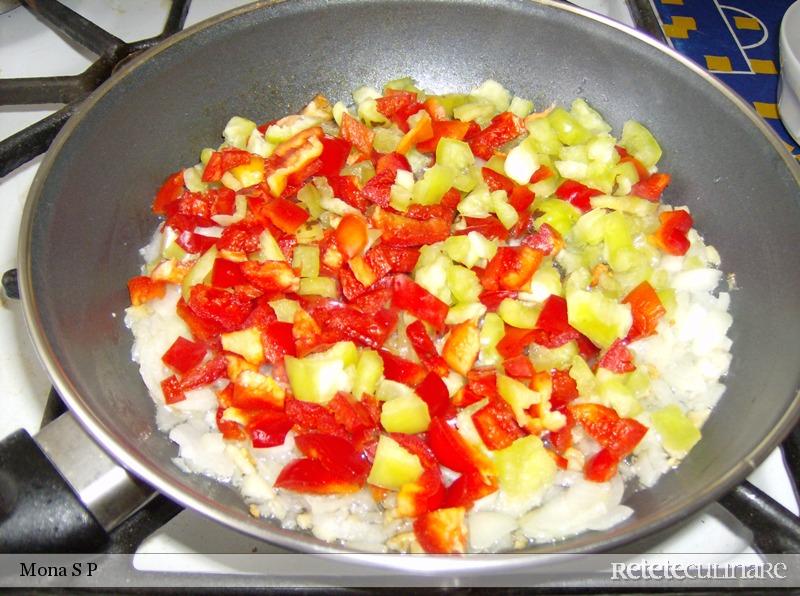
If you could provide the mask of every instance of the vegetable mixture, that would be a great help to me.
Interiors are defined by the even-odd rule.
[[[221,147],[202,150],[200,163],[169,175],[155,196],[152,211],[163,218],[143,274],[130,280],[131,316],[146,317],[172,293],[175,314],[182,322],[161,359],[165,372],[152,392],[157,402],[177,411],[202,389],[213,391],[210,428],[251,460],[274,449],[291,450],[271,484],[270,494],[329,495],[331,499],[363,491],[394,525],[385,544],[396,550],[454,553],[470,551],[468,513],[483,503],[526,503],[512,517],[537,509],[567,474],[588,486],[615,483],[648,433],[676,464],[698,442],[703,417],[676,402],[653,408],[650,383],[660,375],[656,365],[642,363],[635,348],[671,325],[678,305],[671,270],[710,269],[719,259],[694,231],[691,213],[660,202],[671,176],[656,169],[662,150],[644,125],[628,120],[617,139],[601,115],[581,99],[540,111],[490,79],[467,94],[432,95],[417,88],[410,78],[388,82],[382,92],[366,87],[354,91],[354,107],[316,96],[300,113],[262,124],[237,116],[226,124]]]

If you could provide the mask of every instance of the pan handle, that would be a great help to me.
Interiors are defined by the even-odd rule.
[[[152,489],[131,476],[111,459],[81,428],[69,411],[43,428],[34,438],[21,429],[0,441],[0,552],[32,553],[37,552],[93,552],[104,545],[110,531],[154,496]]]
[[[752,529],[754,547],[763,554],[791,554],[800,552],[800,521],[797,516],[748,481],[745,481],[718,502],[746,526]]]

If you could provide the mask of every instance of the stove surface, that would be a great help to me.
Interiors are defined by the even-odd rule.
[[[0,356],[0,438],[22,426],[33,434],[38,430],[50,386],[47,376],[38,361],[26,331],[20,302],[0,296],[0,344],[5,347]],[[82,72],[96,57],[90,52],[62,38],[23,7],[17,7],[0,14],[0,78],[76,74]],[[752,553],[748,540],[748,531],[719,505],[711,504],[679,529],[659,534],[656,541],[628,548],[626,552],[677,553]],[[274,546],[250,539],[222,528],[190,511],[183,511],[143,541],[137,553],[220,553],[279,552]],[[121,0],[61,0],[64,4],[127,42],[156,35],[164,24],[169,4],[159,0],[140,0],[134,3]],[[0,273],[16,267],[18,234],[22,211],[31,182],[41,160],[40,156],[0,179],[0,203],[4,208],[4,216],[0,220]],[[796,514],[798,505],[780,450],[776,450],[750,477],[751,481]],[[61,107],[57,105],[39,106],[0,106],[0,139],[5,138]],[[187,26],[213,15],[246,3],[238,0],[193,0],[186,21]],[[575,3],[633,25],[624,0],[582,0]],[[211,554],[206,557],[187,559],[182,569],[193,571],[218,569]],[[138,556],[135,565],[141,569],[158,570],[162,568],[157,557]],[[176,571],[176,558],[169,558],[170,571]]]

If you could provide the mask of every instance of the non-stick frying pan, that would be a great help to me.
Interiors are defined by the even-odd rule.
[[[92,95],[55,141],[34,182],[24,216],[19,267],[26,316],[36,347],[55,385],[84,429],[119,463],[147,483],[177,501],[237,530],[300,551],[331,552],[337,547],[250,516],[236,492],[204,477],[182,473],[171,461],[177,449],[155,426],[153,404],[130,357],[132,338],[123,323],[127,279],[139,271],[139,253],[157,224],[148,210],[152,196],[165,174],[197,159],[198,148],[216,144],[225,121],[234,113],[265,121],[298,109],[316,93],[346,99],[352,89],[405,75],[413,76],[424,88],[439,91],[467,90],[490,76],[541,107],[583,96],[618,130],[627,118],[645,121],[664,146],[663,168],[674,176],[666,200],[690,206],[698,228],[722,256],[724,271],[736,275],[732,301],[733,360],[725,394],[703,429],[704,438],[679,468],[665,475],[654,488],[629,495],[625,502],[636,510],[631,518],[608,531],[586,533],[557,543],[531,547],[528,552],[577,552],[606,550],[679,520],[740,482],[788,432],[800,412],[800,276],[797,271],[800,236],[799,169],[773,135],[742,101],[686,60],[638,34],[602,18],[549,1],[501,0],[297,0],[289,2],[262,3],[232,12],[180,34],[141,56]]]

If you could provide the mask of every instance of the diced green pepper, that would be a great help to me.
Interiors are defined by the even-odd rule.
[[[556,198],[552,198],[536,202],[534,206],[535,210],[542,214],[536,218],[535,223],[537,228],[546,223],[554,228],[563,236],[567,234],[581,215],[580,211],[570,203]]]
[[[184,300],[188,300],[192,287],[203,282],[210,275],[218,252],[216,245],[212,245],[203,255],[200,256],[192,267],[185,275],[182,281],[182,295]]]
[[[630,329],[632,322],[630,306],[626,304],[620,304],[598,292],[589,292],[581,290],[575,290],[567,293],[568,316],[569,324],[585,335],[596,345],[602,348],[607,348],[617,339],[625,337]]]
[[[427,404],[418,396],[412,393],[411,395],[401,396],[386,402],[382,406],[380,419],[382,427],[388,432],[394,432],[414,434],[426,431],[430,423],[430,417]]]
[[[547,117],[549,123],[555,131],[560,142],[569,145],[576,145],[586,143],[592,135],[574,118],[565,110],[561,107],[556,107]]]
[[[482,291],[482,287],[476,273],[470,269],[459,265],[453,265],[447,269],[447,283],[456,302],[469,303],[478,301],[479,296]]]
[[[504,322],[514,327],[525,329],[534,329],[541,310],[540,306],[525,303],[521,301],[509,298],[505,298],[498,307],[497,314],[502,318]]]
[[[624,124],[621,138],[619,144],[623,147],[646,167],[650,168],[658,162],[662,154],[662,149],[650,131],[641,124],[633,120],[629,120]]]
[[[501,489],[512,497],[528,497],[550,484],[553,480],[557,471],[555,462],[548,454],[541,440],[532,434],[518,439],[508,447],[494,452],[494,461]]]
[[[454,177],[454,173],[452,169],[437,163],[426,170],[421,179],[415,182],[412,193],[412,198],[413,202],[424,205],[431,205],[440,203],[443,196],[452,186]]]
[[[320,258],[319,247],[315,245],[296,245],[293,252],[292,267],[300,270],[300,277],[307,278],[318,277],[320,268]]]
[[[528,388],[526,385],[506,375],[497,374],[497,390],[500,396],[511,406],[518,424],[523,425],[528,418],[526,410],[541,401],[541,394]]]
[[[326,351],[310,355],[304,358],[297,358],[286,355],[284,359],[286,371],[293,394],[299,400],[317,403],[327,403],[340,391],[351,392],[353,385],[356,365],[358,360],[358,352],[355,345],[351,342],[338,342]]]
[[[669,453],[679,457],[685,456],[701,438],[701,433],[687,416],[683,412],[677,404],[671,404],[652,414],[651,418],[655,429],[661,436],[663,446]]]
[[[375,395],[378,385],[380,379],[383,374],[383,361],[379,354],[373,350],[364,348],[360,352],[359,359],[356,367],[355,378],[353,386],[353,395],[356,399],[360,399],[364,394]]]
[[[422,474],[424,470],[418,456],[409,452],[393,439],[383,434],[379,439],[371,469],[366,481],[370,484],[391,490],[399,490],[403,485],[415,482]]]
[[[320,277],[301,278],[297,292],[298,295],[307,295],[320,296],[334,299],[338,298],[339,294],[337,284],[335,279],[329,277],[319,276]]]
[[[238,116],[234,116],[229,120],[224,129],[223,136],[226,142],[231,146],[241,149],[245,148],[252,131],[256,129],[256,123],[250,120]]]

